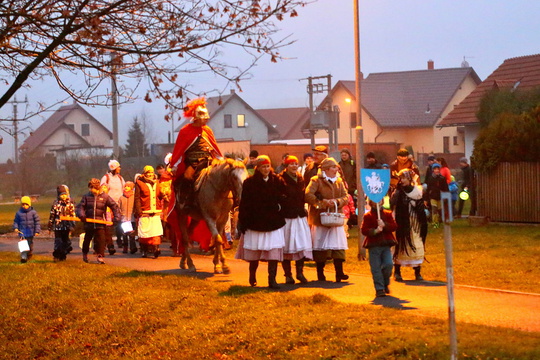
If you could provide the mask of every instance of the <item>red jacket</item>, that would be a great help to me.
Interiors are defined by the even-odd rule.
[[[378,217],[376,207],[369,212],[365,213],[363,219],[361,227],[362,234],[366,237],[363,244],[363,248],[378,247],[391,247],[397,244],[393,233],[398,228],[390,210],[381,210],[381,219],[384,221],[385,225],[382,233],[374,233],[378,226]]]

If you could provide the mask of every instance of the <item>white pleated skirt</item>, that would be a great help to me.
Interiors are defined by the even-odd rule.
[[[285,245],[284,226],[276,230],[265,232],[261,232],[248,229],[240,238],[239,244],[235,256],[236,259],[240,259],[248,261],[261,260],[272,260],[283,261],[283,250]]]
[[[308,259],[312,259],[312,242],[310,229],[306,217],[296,217],[298,218],[291,219],[287,218],[284,228],[284,236],[285,240],[284,253],[284,259],[296,261],[304,258]]]
[[[331,227],[311,225],[311,234],[313,241],[313,251],[328,250],[348,250],[348,244],[346,234],[343,226]]]

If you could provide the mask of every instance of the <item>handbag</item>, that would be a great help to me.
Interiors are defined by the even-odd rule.
[[[335,208],[335,212],[330,212],[330,209],[327,209],[327,211],[320,214],[320,218],[322,226],[332,227],[343,226],[345,221],[345,215],[341,213],[339,213],[337,208],[337,204],[334,204]]]

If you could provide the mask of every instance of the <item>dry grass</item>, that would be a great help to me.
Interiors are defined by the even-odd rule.
[[[1,288],[6,290],[0,296],[0,352],[3,358],[42,359],[263,359],[448,359],[447,324],[441,320],[411,316],[406,311],[370,306],[361,306],[337,303],[322,294],[306,297],[254,288],[213,283],[187,277],[142,272],[105,266],[92,266],[73,260],[54,264],[48,258],[37,256],[35,261],[21,266],[16,253],[0,253]],[[458,323],[460,359],[540,359],[540,334]]]

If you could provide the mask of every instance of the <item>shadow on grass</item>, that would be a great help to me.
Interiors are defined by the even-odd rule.
[[[417,309],[416,307],[406,306],[403,305],[411,302],[407,300],[403,300],[393,296],[389,295],[388,295],[384,297],[378,297],[374,298],[371,303],[375,305],[379,305],[384,307],[397,309],[402,310],[413,310]]]
[[[443,287],[447,285],[443,282],[427,281],[407,280],[403,280],[405,281],[399,282],[408,286],[423,287]]]

